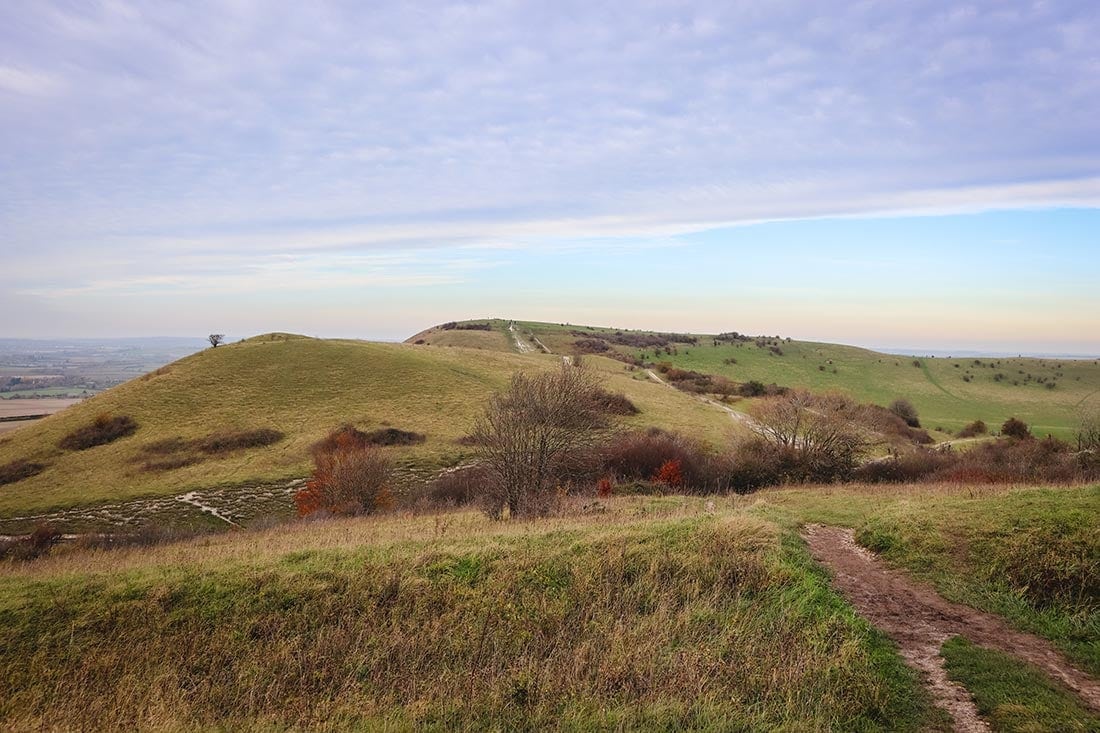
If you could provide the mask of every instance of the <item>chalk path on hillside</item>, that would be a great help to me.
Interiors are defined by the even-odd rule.
[[[851,529],[808,525],[803,534],[813,557],[832,572],[834,585],[860,614],[894,641],[906,662],[919,671],[938,705],[951,713],[958,731],[989,731],[988,725],[979,717],[972,698],[964,688],[948,679],[939,649],[946,640],[961,635],[977,645],[999,650],[1031,663],[1074,691],[1088,707],[1100,711],[1100,683],[1072,665],[1046,640],[1014,629],[1000,617],[948,601],[931,588],[916,582],[901,572],[888,568],[882,560],[857,544]]]
[[[753,419],[749,415],[737,411],[721,403],[707,397],[697,396],[696,398],[704,403],[721,410],[728,414],[732,420],[747,427],[751,427],[754,423]],[[671,389],[675,389],[675,387],[662,379],[650,368],[645,371],[652,380]]]
[[[522,354],[533,353],[536,351],[536,347],[524,340],[521,336],[519,331],[513,322],[509,326],[509,330],[518,352]]]

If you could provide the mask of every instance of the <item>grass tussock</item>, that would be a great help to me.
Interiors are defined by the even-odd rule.
[[[58,443],[59,447],[66,450],[80,451],[107,444],[136,432],[138,425],[134,419],[126,415],[115,415],[101,414],[96,417],[94,421],[65,435]]]
[[[798,542],[768,521],[743,515],[711,517],[697,510],[669,514],[667,501],[621,503],[609,516],[547,520],[534,526],[493,525],[473,513],[414,518],[366,519],[306,525],[252,538],[221,538],[205,544],[153,548],[144,554],[74,555],[0,579],[0,726],[12,729],[345,728],[669,729],[916,730],[936,720],[911,673],[832,591]]]

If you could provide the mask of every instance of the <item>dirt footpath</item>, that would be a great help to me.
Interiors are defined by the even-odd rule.
[[[932,589],[885,565],[883,561],[857,544],[850,529],[809,525],[803,533],[814,558],[833,573],[834,584],[862,616],[891,638],[897,644],[904,659],[921,672],[937,703],[953,716],[956,729],[962,731],[988,731],[988,727],[980,717],[967,690],[948,680],[939,651],[944,641],[955,636],[964,636],[975,644],[1005,652],[1032,663],[1076,692],[1089,708],[1100,711],[1100,683],[1070,664],[1048,641],[1014,629],[999,617],[947,601]]]

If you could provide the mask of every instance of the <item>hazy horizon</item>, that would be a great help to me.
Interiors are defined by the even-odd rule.
[[[180,5],[119,0],[101,3],[13,2],[0,9],[0,315],[0,336],[57,338],[291,331],[315,335],[398,340],[442,321],[489,316],[660,330],[765,333],[884,349],[1090,355],[1100,353],[1100,155],[1095,120],[1100,118],[1100,6],[1089,4],[918,3],[840,7],[793,1],[759,7],[702,2],[644,8],[439,2],[393,7],[334,2],[269,9],[249,3]]]

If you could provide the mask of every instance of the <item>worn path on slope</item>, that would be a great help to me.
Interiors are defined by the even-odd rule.
[[[810,525],[803,532],[814,559],[832,571],[835,585],[860,614],[894,641],[907,662],[922,673],[937,703],[952,715],[957,731],[985,731],[990,729],[978,715],[973,700],[965,689],[947,678],[940,649],[944,641],[955,636],[964,636],[975,644],[1006,652],[1035,665],[1077,693],[1088,707],[1100,711],[1100,683],[1072,665],[1047,640],[1016,630],[1000,617],[948,601],[932,589],[887,566],[881,559],[857,544],[851,529]]]

